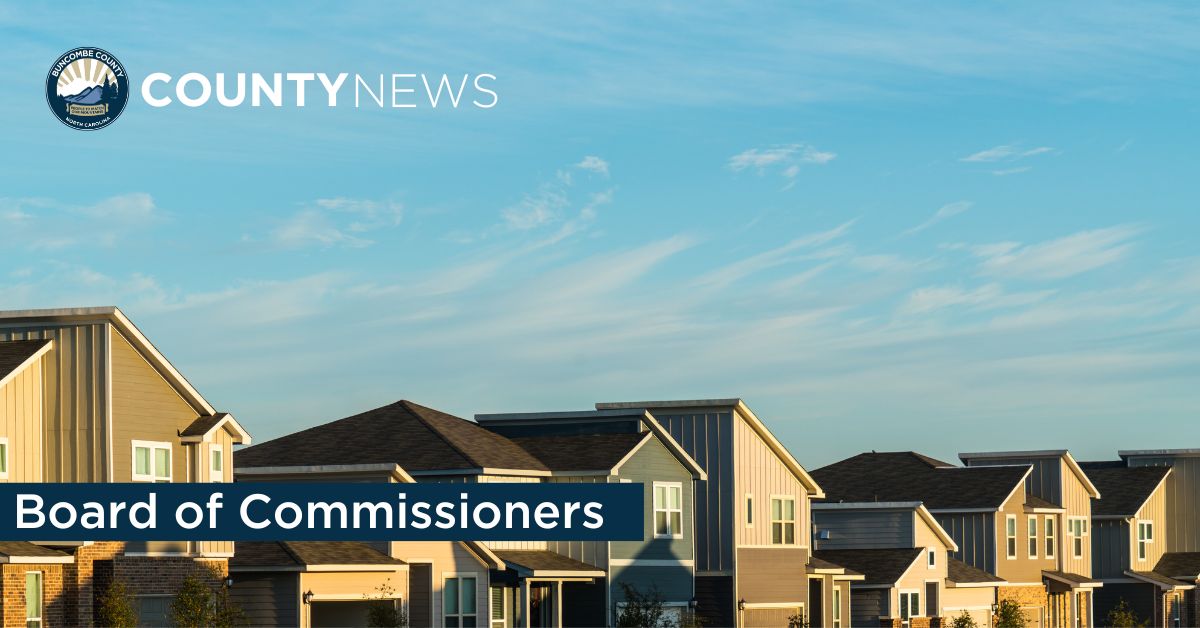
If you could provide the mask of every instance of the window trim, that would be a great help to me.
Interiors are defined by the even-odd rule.
[[[1068,517],[1068,535],[1072,540],[1072,544],[1071,555],[1073,559],[1082,559],[1087,552],[1086,544],[1084,540],[1089,536],[1088,521],[1087,517]],[[1078,523],[1079,533],[1076,533],[1076,523]],[[1078,545],[1075,541],[1078,540]]]
[[[1039,556],[1039,545],[1040,543],[1038,515],[1027,515],[1027,546],[1028,558],[1036,560]]]
[[[909,601],[909,619],[916,617],[924,617],[924,608],[921,604],[924,596],[924,592],[917,589],[903,589],[898,592],[897,604],[897,612],[902,619],[904,604],[902,601],[905,595],[910,596]],[[913,608],[911,596],[916,596],[916,613],[912,612]]]
[[[1153,520],[1141,519],[1136,520],[1137,534],[1135,541],[1136,545],[1136,554],[1138,562],[1145,562],[1149,556],[1149,550],[1148,546],[1154,542],[1154,524]],[[1146,529],[1148,533],[1145,539],[1142,538],[1142,529]]]
[[[745,512],[745,528],[754,528],[754,497],[752,493],[746,493],[744,502]]]
[[[441,592],[442,604],[441,608],[442,626],[446,626],[446,619],[452,617],[459,620],[458,627],[462,628],[462,618],[474,618],[478,626],[479,613],[478,586],[481,579],[479,572],[442,572],[442,587]],[[446,597],[445,592],[445,582],[451,579],[458,579],[458,598],[457,603],[459,611],[454,614],[447,614],[445,610]],[[463,602],[463,590],[462,581],[465,577],[475,580],[475,612],[468,614],[462,612]],[[489,597],[489,612],[490,610],[490,594]]]
[[[659,539],[683,539],[684,510],[682,482],[656,482],[652,483],[653,490],[652,499],[653,512],[652,519],[654,538]],[[658,499],[658,491],[660,487],[668,490],[677,489],[679,493],[679,508],[672,508],[668,505],[659,506]],[[657,532],[657,516],[660,511],[666,513],[668,527],[671,531],[665,534]],[[673,528],[671,514],[679,512],[680,529],[676,533]]]
[[[794,495],[776,494],[770,495],[771,505],[771,509],[769,513],[769,517],[771,525],[770,536],[770,545],[774,546],[793,547],[800,545],[798,538],[800,515],[798,511],[798,501]],[[774,517],[774,502],[778,499],[781,503],[788,501],[792,502],[792,518],[776,520]],[[792,543],[783,542],[787,535],[784,534],[785,526],[790,523],[792,526]],[[781,524],[781,529],[780,542],[775,544],[774,537],[774,526],[777,522]],[[781,504],[781,518],[783,515],[783,510]]]
[[[131,440],[131,476],[133,482],[143,482],[158,483],[166,480],[162,483],[173,483],[173,468],[174,460],[172,443],[159,441]],[[137,456],[136,452],[138,448],[147,448],[151,450],[150,467],[150,475],[137,474]],[[155,475],[155,451],[165,449],[168,453],[168,475],[164,478]]]
[[[224,462],[225,458],[223,445],[215,443],[209,447],[209,481],[213,483],[224,483]],[[219,469],[215,468],[215,463],[219,460],[221,464]]]
[[[1055,559],[1057,554],[1056,542],[1057,540],[1057,521],[1055,515],[1046,515],[1044,518],[1043,531],[1046,544],[1045,547],[1045,559]]]
[[[1015,560],[1018,554],[1017,535],[1017,516],[1013,514],[1008,514],[1005,518],[1006,560]]]
[[[488,608],[489,627],[494,628],[504,628],[507,624],[509,617],[509,588],[501,586],[497,586],[489,584],[489,610]],[[496,606],[493,591],[500,591],[500,618],[495,617]]]
[[[841,607],[841,588],[835,584],[832,593],[832,614],[833,628],[842,628]]]
[[[40,570],[30,570],[25,572],[25,578],[23,592],[25,599],[25,625],[29,626],[31,622],[36,622],[36,625],[40,627],[45,625],[45,573]],[[28,594],[29,590],[29,575],[36,575],[38,583],[38,587],[40,599],[38,603],[39,615],[36,617],[29,617],[29,610]]]
[[[8,436],[0,436],[0,480],[5,480],[9,479],[10,455],[11,449]]]
[[[937,568],[937,553],[936,549],[932,548],[926,548],[927,568],[932,570]]]

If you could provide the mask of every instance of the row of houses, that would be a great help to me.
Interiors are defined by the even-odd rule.
[[[132,590],[143,626],[168,624],[170,603],[184,578],[198,575],[228,592],[252,625],[317,626],[365,625],[368,607],[383,603],[405,611],[410,626],[507,627],[615,625],[631,594],[657,597],[674,623],[710,626],[941,626],[964,614],[989,627],[1001,603],[1015,603],[1031,626],[1095,626],[1121,601],[1156,626],[1200,625],[1200,512],[1200,450],[1123,451],[1109,461],[1079,462],[1066,450],[965,453],[953,464],[912,452],[864,453],[809,472],[741,399],[597,403],[586,410],[477,415],[470,421],[405,400],[257,444],[233,416],[210,405],[119,309],[89,308],[0,312],[0,482],[475,482],[636,483],[645,486],[645,534],[639,542],[478,542],[0,542],[0,622],[5,626],[88,625],[96,620],[97,599],[116,580]]]

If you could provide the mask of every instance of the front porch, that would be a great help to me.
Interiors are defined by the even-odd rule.
[[[491,574],[491,590],[492,628],[557,628],[574,625],[579,625],[574,616],[595,618],[606,615],[607,594],[604,586],[594,583],[605,578],[606,572],[598,567],[546,550],[496,550],[497,554],[507,567],[504,571],[493,570]]]
[[[1084,576],[1067,572],[1046,570],[1041,573],[1047,590],[1047,616],[1049,626],[1057,628],[1089,628],[1096,625],[1094,621],[1094,589],[1102,587],[1104,583]]]

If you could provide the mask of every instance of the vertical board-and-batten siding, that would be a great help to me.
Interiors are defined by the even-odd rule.
[[[608,546],[607,542],[591,541],[561,541],[539,542],[524,542],[527,547],[515,547],[513,543],[504,544],[510,549],[546,549],[601,568],[606,569],[608,565]],[[555,476],[547,479],[551,483],[581,484],[596,483],[608,483],[607,475],[603,477],[591,476]],[[497,544],[489,543],[489,547],[498,548]],[[542,547],[535,547],[540,543]]]
[[[1026,489],[1029,493],[1055,504],[1061,504],[1062,492],[1062,473],[1064,469],[1063,460],[1059,457],[1031,458],[988,458],[968,460],[966,466],[991,466],[1032,465],[1032,471],[1026,480]]]
[[[114,481],[127,482],[132,480],[133,463],[132,440],[154,441],[170,443],[172,452],[172,480],[176,482],[198,480],[189,476],[188,459],[188,448],[180,443],[178,434],[198,417],[198,413],[146,360],[119,332],[112,329],[112,366],[113,458]]]
[[[7,477],[0,482],[42,482],[42,407],[43,403],[41,361],[47,357],[44,356],[12,377],[9,382],[0,387],[0,437],[7,438]]]
[[[1165,487],[1165,534],[1159,533],[1165,545],[1164,550],[1172,552],[1200,552],[1200,456],[1194,455],[1137,455],[1126,458],[1130,467],[1154,466],[1172,466],[1173,470],[1166,480]]]
[[[676,414],[669,414],[665,409],[663,414],[654,411],[654,416],[683,448],[708,474],[708,481],[699,483],[695,498],[696,508],[695,542],[697,547],[696,568],[698,572],[728,572],[734,568],[734,545],[732,513],[736,512],[734,505],[739,498],[734,494],[733,450],[734,446],[732,410]]]
[[[880,549],[913,547],[914,531],[912,510],[832,510],[818,509],[813,512],[816,531],[830,531],[830,539],[817,541],[817,549],[824,550],[849,549]]]
[[[1130,568],[1129,560],[1136,555],[1130,553],[1130,544],[1129,527],[1125,519],[1104,519],[1093,521],[1092,530],[1093,578],[1126,578],[1124,571]]]
[[[747,421],[738,417],[734,422],[735,466],[734,473],[735,519],[733,523],[734,535],[739,546],[763,546],[772,544],[771,496],[790,496],[795,498],[795,543],[805,548],[809,545],[811,522],[807,490]],[[753,526],[746,526],[746,498],[748,494],[753,496]]]
[[[959,549],[950,555],[967,564],[995,574],[995,565],[996,553],[995,514],[990,512],[971,512],[967,513],[951,512],[937,512],[932,513],[939,523],[955,541]]]
[[[1081,517],[1089,522],[1089,535],[1091,531],[1091,497],[1082,481],[1069,467],[1064,457],[1059,459],[1063,498],[1060,504],[1066,509],[1062,528],[1065,534],[1070,529],[1066,523],[1068,517]],[[1082,558],[1075,558],[1071,545],[1073,541],[1068,534],[1062,536],[1072,542],[1064,547],[1061,562],[1064,571],[1090,577],[1092,573],[1091,548],[1092,542],[1090,538],[1085,539]]]
[[[0,327],[0,340],[53,339],[54,347],[41,361],[43,384],[43,482],[102,482],[108,480],[107,437],[107,410],[109,399],[107,385],[107,360],[110,325],[106,322],[70,324],[46,323],[17,323]]]

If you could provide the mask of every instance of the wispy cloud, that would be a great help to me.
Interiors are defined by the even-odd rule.
[[[965,212],[973,206],[973,203],[966,201],[956,201],[942,206],[929,218],[923,222],[911,228],[904,231],[901,235],[911,235],[929,228],[947,219]]]
[[[609,176],[609,163],[597,156],[586,156],[580,162],[575,165],[576,168],[605,176]]]
[[[946,308],[965,306],[980,309],[1010,308],[1035,304],[1048,298],[1056,292],[1049,290],[1015,293],[1007,293],[999,283],[988,283],[977,288],[968,290],[957,286],[933,286],[920,288],[911,292],[900,308],[901,314],[922,314]]]
[[[69,249],[112,248],[166,221],[167,217],[148,193],[131,193],[109,197],[90,205],[73,205],[42,198],[0,199],[0,244],[13,248],[37,251],[61,251]]]
[[[731,157],[726,165],[734,172],[740,172],[749,169],[763,174],[770,170],[777,170],[789,183],[787,187],[791,187],[801,170],[801,165],[824,165],[836,159],[836,153],[820,150],[810,144],[796,143],[765,148],[755,148],[746,150]]]
[[[813,248],[830,242],[845,235],[856,221],[848,221],[829,230],[807,234],[796,238],[781,246],[758,253],[704,274],[695,281],[697,285],[713,288],[720,288],[728,286],[746,277],[764,270],[804,259],[819,259],[823,257],[819,251],[801,255],[800,251]]]
[[[1120,225],[1107,228],[1084,231],[1048,241],[1026,245],[1016,242],[1004,242],[964,247],[980,260],[980,272],[987,275],[1042,280],[1062,279],[1097,269],[1114,263],[1124,258],[1133,247],[1132,239],[1141,232],[1143,228],[1133,225]]]
[[[365,248],[375,243],[366,234],[399,226],[403,219],[403,206],[396,202],[338,197],[318,199],[303,209],[281,221],[269,234],[269,240],[278,247],[288,249],[345,247],[350,248]]]
[[[1017,145],[1000,145],[959,158],[963,162],[991,162],[1014,161],[1051,152],[1053,148],[1046,146],[1041,146],[1029,149],[1025,149]]]

